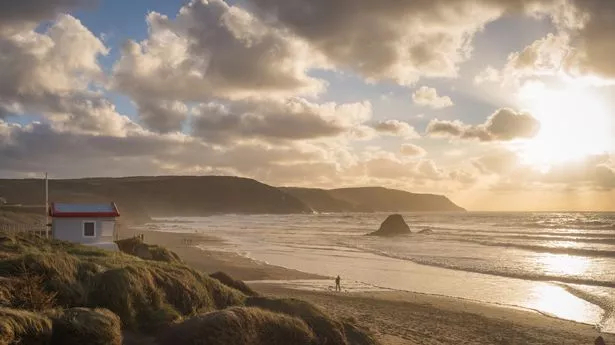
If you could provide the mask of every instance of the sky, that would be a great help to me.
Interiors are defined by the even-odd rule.
[[[253,178],[271,185],[328,188],[360,186],[382,186],[415,192],[444,194],[468,210],[503,211],[615,210],[615,51],[615,2],[606,0],[195,0],[24,0],[0,2],[0,178],[36,177],[47,171],[52,178],[149,175],[232,175]]]

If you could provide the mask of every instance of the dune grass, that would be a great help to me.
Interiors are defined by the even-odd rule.
[[[122,345],[122,338],[120,320],[117,315],[108,310],[104,309],[70,308],[52,314],[51,318],[53,326],[51,340],[51,344],[78,345],[86,344],[97,345]]]
[[[15,309],[4,308],[0,308],[0,344],[30,344],[28,345],[48,344],[51,338],[52,330],[52,322],[50,318],[44,315],[38,313]]]
[[[201,345],[314,345],[314,334],[303,320],[282,314],[278,314],[256,308],[235,307],[197,316],[189,319],[180,324],[172,326],[161,339],[160,344],[165,345],[186,344]]]
[[[217,280],[224,285],[240,291],[247,296],[258,296],[258,294],[246,284],[243,281],[234,279],[226,273],[220,271],[209,275],[212,278]]]
[[[176,254],[165,249],[147,259],[120,252],[115,252],[64,242],[33,237],[16,237],[0,233],[0,344],[122,344],[122,333],[145,334],[155,338],[161,335],[160,344],[216,344],[361,345],[377,344],[368,333],[351,323],[334,320],[317,308],[308,303],[292,299],[277,299],[260,297],[245,284],[221,272],[208,276],[191,268],[176,260]],[[159,247],[147,247],[155,254]],[[159,256],[166,259],[156,260]]]

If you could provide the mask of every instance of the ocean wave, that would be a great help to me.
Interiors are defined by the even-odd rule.
[[[498,247],[513,248],[525,250],[542,253],[575,255],[582,256],[615,258],[615,251],[609,250],[591,249],[575,248],[553,247],[538,245],[513,243],[507,242],[502,242],[480,241],[467,239],[462,241],[474,243],[486,246]]]
[[[462,236],[470,234],[485,235],[496,237],[508,235],[531,236],[535,236],[554,237],[559,236],[583,238],[611,238],[615,239],[615,233],[595,232],[581,232],[559,231],[540,232],[532,231],[508,231],[494,230],[472,229],[454,229],[454,231],[439,232],[442,234],[453,235],[458,235]]]
[[[552,222],[548,221],[542,222],[518,222],[499,223],[493,224],[493,226],[500,227],[513,227],[524,228],[547,229],[576,229],[599,230],[615,230],[615,223],[610,220],[608,221],[585,221],[563,222]]]
[[[560,241],[597,244],[615,245],[615,235],[609,236],[599,236],[594,237],[590,236],[568,235],[542,235],[500,234],[474,234],[471,238],[477,241],[488,240],[508,239],[513,240],[522,240],[545,241]],[[455,239],[458,237],[462,240],[468,240],[467,234],[442,233],[447,235],[451,239]]]
[[[592,304],[599,306],[604,312],[600,323],[596,325],[598,329],[602,329],[605,324],[611,319],[615,318],[615,302],[611,296],[603,296],[587,291],[582,288],[566,284],[557,284],[573,295],[586,301]]]
[[[610,281],[575,277],[533,273],[527,272],[522,273],[518,272],[504,271],[494,270],[481,267],[472,267],[456,265],[449,262],[435,261],[428,257],[411,257],[388,252],[359,246],[354,247],[363,250],[369,253],[382,256],[411,262],[423,265],[476,273],[526,280],[548,282],[557,282],[562,283],[595,286],[602,287],[615,288],[615,281]]]

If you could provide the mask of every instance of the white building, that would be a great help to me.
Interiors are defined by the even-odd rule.
[[[49,210],[49,216],[52,217],[51,228],[52,237],[55,239],[79,243],[87,245],[91,245],[107,249],[117,250],[117,246],[114,242],[115,238],[116,218],[120,216],[118,209],[114,203],[100,204],[81,204],[51,203]]]

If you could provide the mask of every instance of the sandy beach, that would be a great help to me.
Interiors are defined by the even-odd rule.
[[[312,302],[336,317],[355,319],[378,335],[384,344],[401,345],[468,344],[568,344],[572,345],[591,344],[599,334],[593,326],[557,319],[532,311],[446,297],[399,291],[346,292],[338,293],[327,291],[309,291],[290,288],[284,284],[251,282],[251,286],[262,294],[298,298]],[[219,238],[194,234],[180,234],[145,231],[145,242],[162,245],[178,253],[185,262],[207,273],[223,270],[237,279],[251,281],[268,280],[327,279],[323,277],[256,262],[236,254],[217,250],[224,244]],[[603,335],[608,344],[615,344],[615,335]]]

